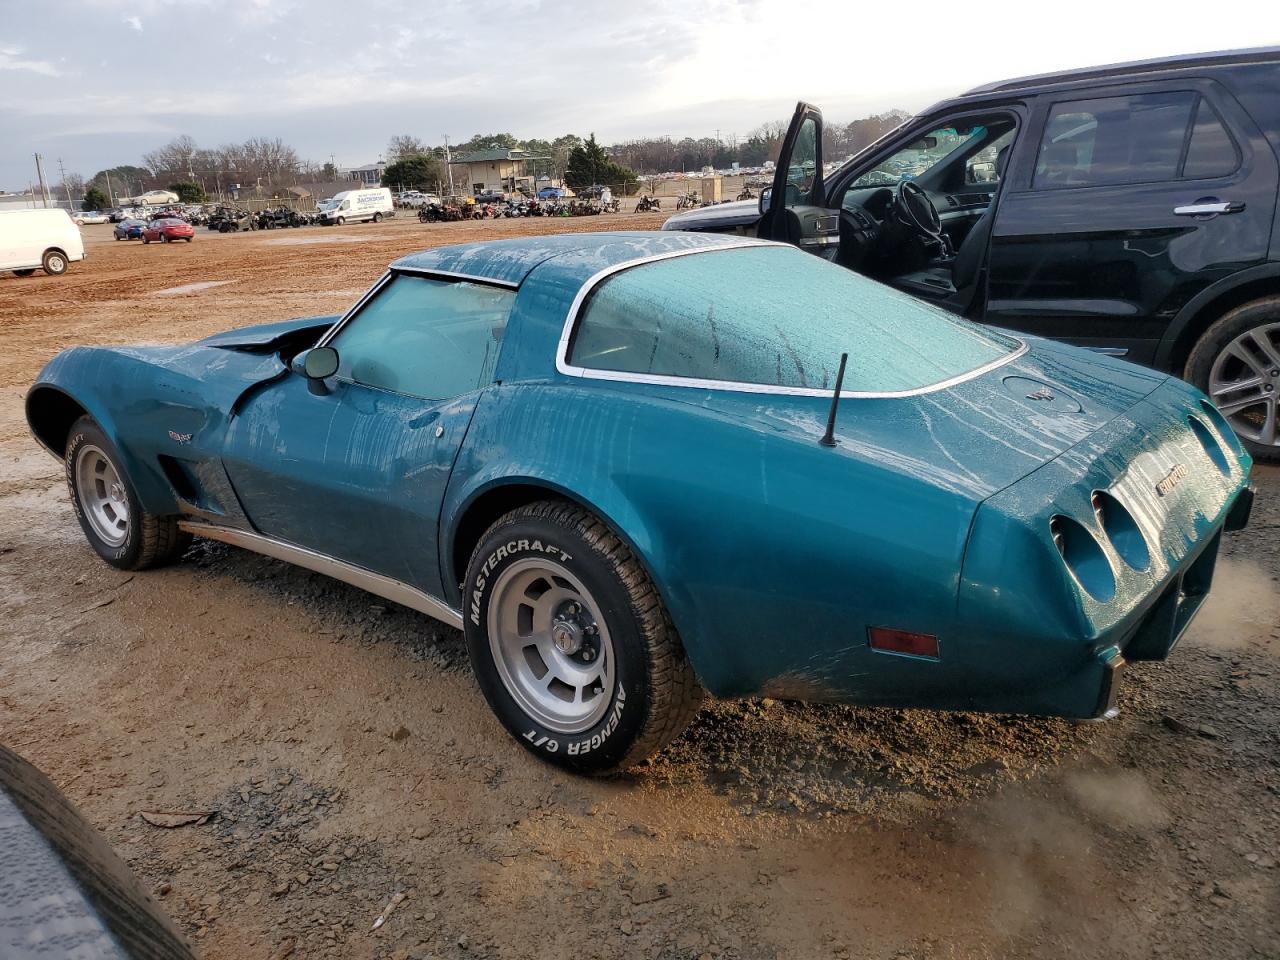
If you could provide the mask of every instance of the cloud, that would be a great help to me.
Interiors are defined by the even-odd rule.
[[[136,15],[134,16],[128,16],[123,18],[123,22],[129,26],[135,31],[142,32],[143,28],[141,19]]]
[[[20,70],[33,72],[40,75],[51,77],[61,77],[62,73],[51,61],[27,59],[22,57],[23,49],[16,47],[0,47],[0,70]]]

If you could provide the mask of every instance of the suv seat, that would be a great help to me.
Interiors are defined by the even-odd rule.
[[[974,223],[953,258],[947,262],[889,280],[889,284],[911,294],[934,300],[945,300],[966,308],[973,297],[993,225],[995,202],[999,189],[998,185],[987,208]],[[1011,145],[1006,145],[997,152],[995,167],[998,184],[1003,181]]]

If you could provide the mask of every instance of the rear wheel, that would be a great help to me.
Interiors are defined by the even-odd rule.
[[[382,215],[379,213],[375,213],[372,218],[372,222],[376,224],[376,223],[380,223],[382,219]]]
[[[44,253],[42,260],[42,267],[45,273],[49,275],[60,275],[65,273],[68,267],[68,260],[65,254],[57,250],[49,250]]]
[[[485,533],[470,560],[465,587],[464,632],[477,681],[496,716],[521,745],[543,759],[579,773],[600,774],[625,769],[656,753],[677,737],[697,711],[702,691],[654,586],[636,557],[595,515],[564,501],[541,501],[507,513]]]
[[[92,418],[82,417],[72,427],[65,452],[66,477],[74,510],[90,546],[108,563],[122,569],[137,570],[162,565],[178,559],[191,543],[191,536],[178,528],[177,518],[157,516],[144,511],[115,447]]]
[[[1280,297],[1269,297],[1242,305],[1229,312],[1209,327],[1197,343],[1186,363],[1185,377],[1206,392],[1256,459],[1280,462]]]

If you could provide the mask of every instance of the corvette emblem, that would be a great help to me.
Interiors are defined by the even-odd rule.
[[[1047,388],[1042,387],[1034,392],[1026,395],[1026,399],[1049,402],[1055,399],[1055,395]]]
[[[171,430],[167,432],[170,439],[180,444],[187,444],[191,442],[192,436],[190,433],[184,434]]]
[[[1179,463],[1174,466],[1167,475],[1155,484],[1155,490],[1160,497],[1167,496],[1188,474],[1188,468],[1183,464]]]

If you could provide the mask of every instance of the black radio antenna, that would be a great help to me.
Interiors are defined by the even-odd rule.
[[[838,444],[835,439],[834,432],[838,406],[840,400],[848,353],[842,353],[840,359],[834,390],[825,433],[819,441],[820,444],[829,447],[834,447]]]

